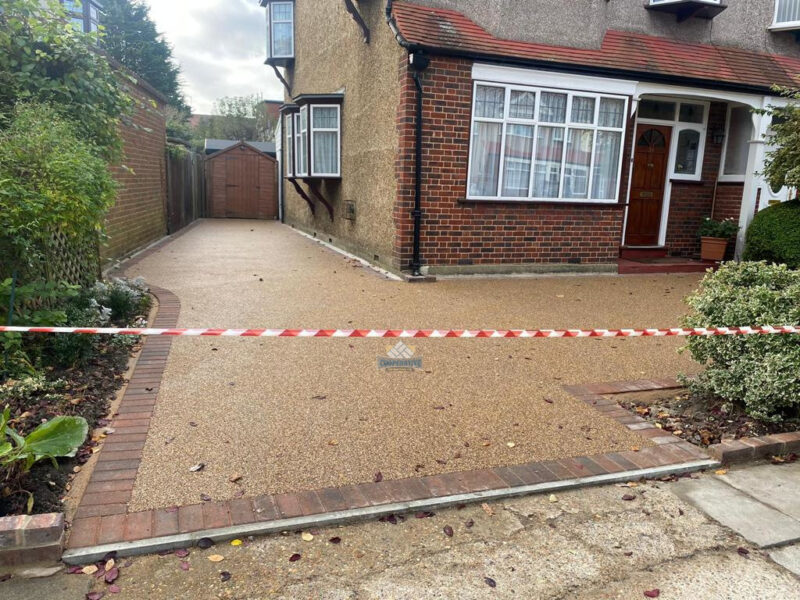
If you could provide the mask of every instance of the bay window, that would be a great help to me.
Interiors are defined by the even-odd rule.
[[[477,82],[474,87],[472,125],[467,197],[471,199],[545,201],[614,202],[618,200],[627,97]]]
[[[286,176],[305,179],[337,179],[341,177],[341,104],[343,100],[343,93],[333,94],[306,94],[297,96],[294,104],[286,106],[286,135],[287,163]]]
[[[285,116],[285,129],[285,164],[285,175],[288,177],[293,177],[295,173],[294,138],[294,113],[290,113]]]
[[[771,29],[779,31],[784,30],[800,29],[800,0],[775,0],[775,17]]]
[[[295,147],[296,163],[295,174],[299,177],[303,177],[308,175],[307,161],[308,135],[307,124],[308,126],[308,106],[303,106],[295,116]]]
[[[340,145],[340,107],[336,105],[311,105],[311,176],[332,177],[338,177],[340,173],[340,163],[339,151]]]
[[[290,62],[294,57],[294,0],[261,0],[261,5],[266,8],[267,29],[266,34],[267,58],[276,64]]]

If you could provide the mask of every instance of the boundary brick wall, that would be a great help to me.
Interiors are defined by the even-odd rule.
[[[133,172],[121,166],[112,167],[112,172],[119,186],[116,203],[109,212],[106,219],[108,239],[101,246],[101,258],[104,262],[123,257],[167,234],[166,202],[166,106],[163,100],[150,91],[143,82],[136,84],[130,83],[123,73],[120,77],[135,102],[134,114],[121,125],[124,148],[123,165]]]
[[[424,125],[421,255],[423,263],[432,267],[441,266],[552,264],[613,264],[618,260],[624,204],[598,206],[582,204],[465,202],[466,194],[472,94],[472,60],[433,56],[431,64],[422,76],[425,93],[423,121]],[[398,189],[393,215],[396,231],[393,261],[398,268],[408,268],[412,252],[414,181],[416,87],[407,67],[407,58],[403,57],[399,65],[401,93],[397,116],[399,146],[395,166]],[[630,123],[625,146],[624,165],[628,165],[633,127]],[[620,187],[622,197],[627,189],[628,169],[624,167]]]

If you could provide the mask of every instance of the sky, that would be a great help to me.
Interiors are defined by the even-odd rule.
[[[265,26],[265,10],[259,6],[258,0],[143,0],[150,6],[150,15],[158,30],[173,47],[173,53],[181,68],[184,93],[194,113],[210,114],[214,99],[225,96],[238,96],[259,93],[266,99],[283,100],[283,89],[270,67],[263,63],[266,57]]]

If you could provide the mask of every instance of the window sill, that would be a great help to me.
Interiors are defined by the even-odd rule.
[[[699,178],[688,178],[672,177],[668,180],[673,184],[677,184],[702,185],[706,183],[703,179]]]
[[[734,176],[730,175],[726,176],[723,175],[718,178],[718,183],[725,184],[744,184],[746,180],[745,176]]]
[[[542,205],[551,206],[555,205],[566,206],[581,206],[590,207],[594,206],[606,208],[613,208],[625,206],[616,200],[598,201],[594,201],[574,199],[540,199],[518,198],[460,198],[456,201],[460,204],[513,204]]]
[[[336,180],[341,180],[341,175],[327,175],[323,176],[317,175],[285,175],[283,179],[306,181]]]

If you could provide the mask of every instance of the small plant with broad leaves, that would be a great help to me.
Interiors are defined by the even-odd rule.
[[[729,219],[718,221],[706,217],[699,227],[698,234],[701,237],[723,238],[727,239],[736,235],[739,229],[738,225],[733,219]]]
[[[56,417],[41,424],[27,435],[23,436],[10,426],[10,407],[6,406],[0,418],[0,469],[3,473],[6,484],[16,481],[31,469],[36,462],[43,459],[50,459],[57,466],[56,457],[73,457],[88,435],[88,425],[84,417],[64,416]],[[28,496],[27,509],[29,513],[33,510],[34,495],[27,491]]]

